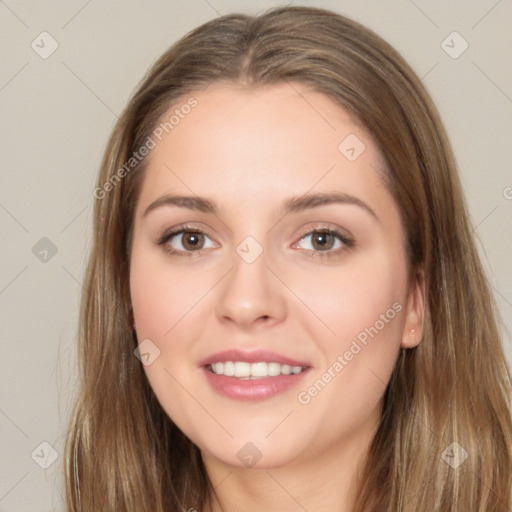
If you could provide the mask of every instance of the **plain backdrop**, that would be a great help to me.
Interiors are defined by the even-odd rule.
[[[0,298],[2,355],[0,409],[0,512],[38,512],[63,511],[62,455],[65,430],[76,389],[76,342],[78,307],[82,280],[91,239],[92,194],[103,148],[113,124],[148,67],[177,39],[206,20],[236,11],[254,14],[286,2],[272,1],[199,0],[117,1],[86,0],[39,1],[0,0],[0,107],[1,111],[0,196],[0,225],[2,240],[2,259],[0,269]],[[512,0],[421,1],[403,0],[367,1],[327,0],[291,3],[332,9],[367,25],[396,47],[414,68],[434,98],[448,130],[458,162],[479,247],[502,315],[507,360],[512,361],[512,275],[510,271],[512,200]]]

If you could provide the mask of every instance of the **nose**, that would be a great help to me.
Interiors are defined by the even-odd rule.
[[[265,252],[252,263],[248,263],[235,253],[233,259],[233,268],[222,281],[220,292],[216,306],[216,316],[222,323],[230,323],[242,329],[247,330],[263,326],[270,326],[282,322],[287,315],[287,307],[284,286],[266,266]]]

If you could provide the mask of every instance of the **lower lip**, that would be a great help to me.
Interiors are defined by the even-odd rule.
[[[257,401],[261,401],[285,392],[292,388],[301,382],[305,374],[308,373],[309,369],[303,370],[300,374],[282,375],[258,379],[243,379],[216,374],[203,367],[206,377],[211,387],[218,393],[233,400]]]

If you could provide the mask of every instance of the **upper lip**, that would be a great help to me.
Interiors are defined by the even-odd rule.
[[[248,351],[237,349],[231,349],[229,350],[221,351],[208,356],[199,362],[199,366],[204,366],[219,362],[231,361],[236,362],[236,361],[253,363],[262,362],[276,362],[283,365],[307,367],[310,366],[307,362],[297,360],[269,350],[259,349]]]

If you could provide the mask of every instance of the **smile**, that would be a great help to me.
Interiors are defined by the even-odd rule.
[[[258,349],[249,351],[233,349],[213,354],[200,361],[198,366],[202,369],[207,385],[217,394],[232,400],[236,400],[257,402],[275,397],[302,385],[303,380],[313,369],[306,360],[299,360],[268,350]]]
[[[210,371],[214,374],[243,379],[251,379],[270,378],[277,377],[281,375],[295,375],[301,373],[305,368],[301,366],[293,366],[276,362],[257,362],[251,363],[243,361],[226,361],[224,362],[218,362],[208,365]]]

